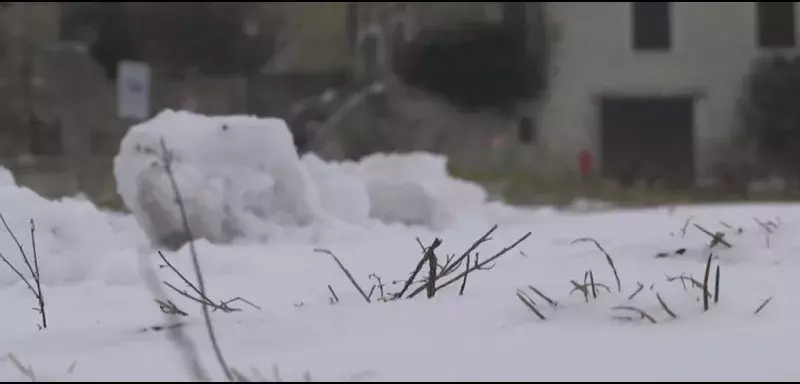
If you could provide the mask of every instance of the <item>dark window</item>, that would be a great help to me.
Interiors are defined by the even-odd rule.
[[[756,2],[757,28],[757,40],[759,47],[770,48],[782,48],[795,46],[795,2]]]
[[[636,50],[669,50],[671,46],[671,27],[670,2],[632,2],[632,28],[633,48]]]
[[[536,131],[533,120],[527,116],[523,116],[518,123],[518,139],[524,144],[533,144],[536,140]]]

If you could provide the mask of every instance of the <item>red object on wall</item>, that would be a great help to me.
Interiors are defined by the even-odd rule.
[[[591,173],[593,166],[593,157],[590,151],[584,149],[579,152],[578,157],[578,162],[579,170],[582,176],[586,177]]]

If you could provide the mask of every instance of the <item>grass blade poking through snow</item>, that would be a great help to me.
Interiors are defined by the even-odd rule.
[[[589,272],[589,277],[591,288],[593,299],[597,299],[597,291],[594,280],[593,273],[590,269]]]
[[[355,280],[355,279],[350,272],[332,252],[328,250],[322,249],[315,249],[314,252],[323,253],[327,254],[332,257],[339,267],[343,271],[350,281],[360,293],[367,303],[372,303],[369,297],[367,294]]]
[[[644,285],[639,282],[637,282],[638,286],[638,289],[629,296],[627,300],[630,301],[644,289]]]
[[[715,288],[714,299],[714,303],[717,304],[719,300],[720,284],[720,267],[718,264],[716,268],[715,281]]]
[[[756,315],[760,313],[771,301],[774,298],[770,297],[765,300],[762,303],[755,311],[754,314]]]
[[[654,318],[644,311],[638,308],[630,306],[616,306],[618,307],[613,307],[612,310],[625,310],[635,312],[639,314],[642,318],[646,319],[651,322],[651,323],[656,324],[657,322]]]
[[[622,292],[621,285],[621,281],[619,277],[618,272],[616,268],[613,260],[611,257],[606,251],[595,239],[591,238],[581,238],[573,241],[572,244],[575,244],[581,242],[593,242],[600,251],[605,255],[606,259],[614,274],[619,292]]]
[[[464,275],[461,287],[459,291],[459,296],[463,296],[464,292],[467,282],[467,278],[469,273],[464,274]],[[467,268],[467,272],[469,271],[470,263],[470,257],[471,256],[467,255],[466,262]]]
[[[709,291],[709,284],[708,286],[711,264],[713,254],[709,254],[705,270],[703,283],[702,288],[704,293],[703,296],[703,305],[704,311],[709,311],[709,295],[707,294]]]
[[[557,307],[558,303],[551,299],[540,291],[531,285],[528,285],[528,288],[535,293],[553,307]]]
[[[668,315],[673,318],[677,318],[677,316],[667,305],[661,297],[660,294],[656,293],[656,297],[659,303]]]
[[[542,320],[546,320],[545,316],[536,308],[535,304],[531,298],[521,290],[517,290],[516,296],[522,301],[525,306],[527,307]]]

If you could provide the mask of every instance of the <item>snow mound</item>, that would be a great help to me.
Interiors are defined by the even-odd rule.
[[[483,207],[487,199],[487,193],[476,184],[452,178],[447,172],[446,166],[447,160],[444,156],[421,152],[405,154],[376,154],[366,157],[359,162],[325,163],[313,154],[304,155],[303,161],[317,183],[326,209],[340,211],[343,205],[358,206],[358,217],[366,216],[387,223],[398,223],[424,226],[440,230],[449,227],[456,216],[466,210]],[[354,202],[364,196],[368,198],[367,202]]]
[[[165,110],[151,120],[132,127],[122,140],[120,151],[114,161],[114,171],[118,192],[141,226],[151,239],[163,245],[175,247],[185,242],[179,208],[163,164],[162,141],[168,150],[175,179],[179,187],[193,234],[198,238],[205,238],[213,242],[226,243],[235,239],[266,235],[265,229],[271,227],[307,226],[325,217],[320,207],[316,190],[294,149],[291,135],[284,121],[279,119],[242,116],[209,117],[188,112]]]
[[[173,173],[182,195],[190,226],[196,238],[204,238],[214,243],[229,243],[239,239],[260,241],[286,235],[291,231],[308,233],[308,228],[365,227],[376,221],[425,226],[437,229],[445,228],[461,209],[482,205],[486,199],[486,193],[476,185],[455,180],[447,175],[445,157],[422,153],[370,156],[361,162],[326,163],[313,154],[298,158],[290,131],[282,119],[245,116],[205,116],[189,112],[166,110],[147,122],[132,127],[122,141],[120,151],[114,161],[114,171],[119,194],[147,235],[154,243],[176,248],[186,241],[172,187],[163,166],[162,139],[172,161]]]
[[[41,269],[42,283],[50,286],[81,282],[90,277],[100,261],[107,255],[123,249],[135,247],[145,238],[135,227],[125,226],[124,219],[99,211],[91,202],[68,198],[57,201],[47,200],[29,189],[17,186],[8,172],[0,168],[0,213],[14,237],[9,232],[4,226],[0,226],[0,251],[27,279],[31,276],[14,238],[20,243],[31,263],[33,262],[33,250],[31,236],[31,220],[35,226],[36,255]],[[3,265],[0,269],[0,287],[23,284],[12,269]]]

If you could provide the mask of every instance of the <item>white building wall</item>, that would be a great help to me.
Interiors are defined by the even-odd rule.
[[[582,149],[589,149],[595,154],[597,170],[601,167],[599,120],[597,98],[604,94],[649,95],[657,94],[672,95],[692,94],[698,96],[695,112],[695,164],[699,178],[709,172],[737,123],[735,112],[737,101],[741,93],[742,81],[753,59],[769,50],[757,48],[755,2],[672,2],[672,49],[661,52],[633,51],[631,2],[548,2],[547,13],[554,27],[553,64],[554,72],[548,99],[542,106],[540,118],[541,135],[540,148],[548,153],[550,166],[577,168],[576,155]]]

